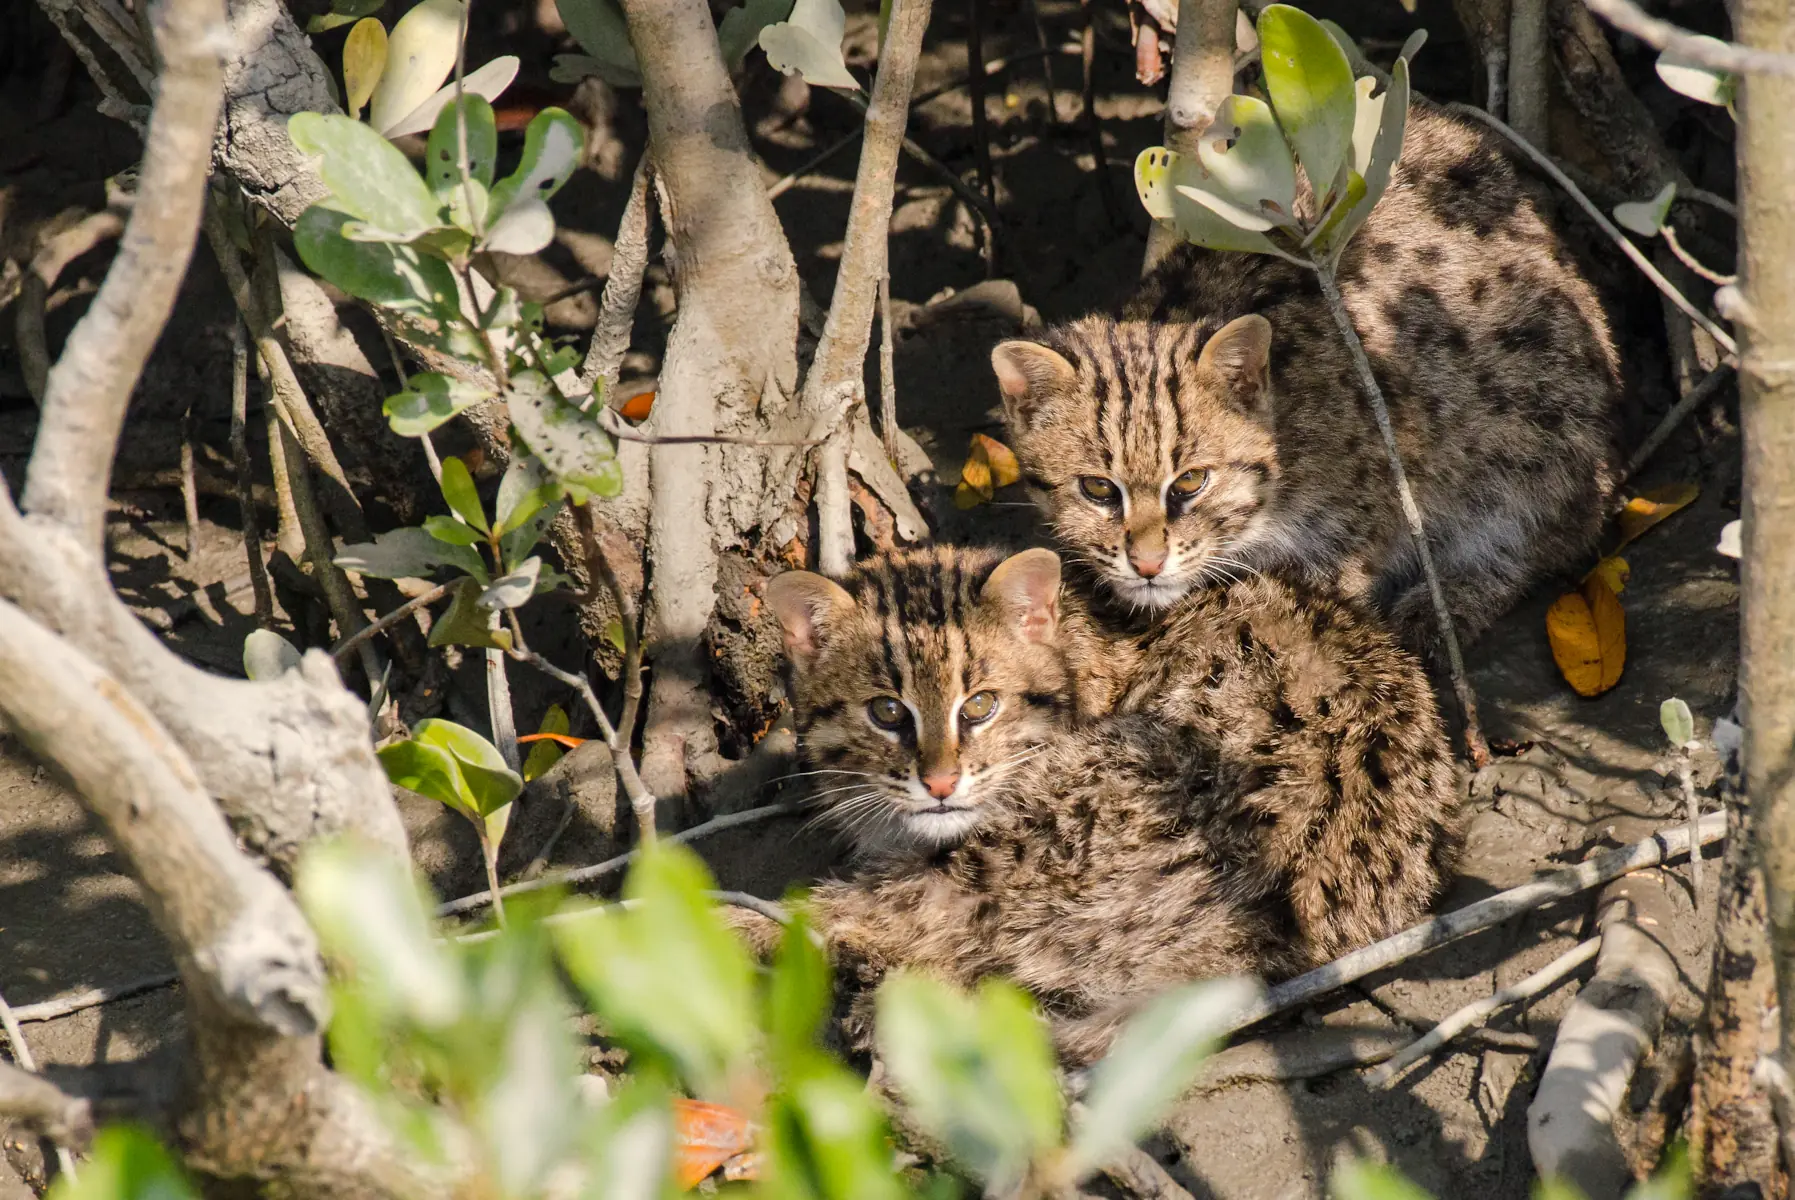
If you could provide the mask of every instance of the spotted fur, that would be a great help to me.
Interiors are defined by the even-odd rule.
[[[1257,569],[1334,586],[1390,616],[1408,645],[1429,646],[1433,629],[1429,600],[1370,405],[1312,272],[1269,256],[1215,253],[1184,245],[1151,274],[1119,320],[1093,315],[1051,329],[1041,342],[1006,342],[994,352],[1013,448],[1062,545],[1123,603],[1158,610],[1205,582]],[[1390,409],[1399,448],[1461,633],[1473,637],[1543,575],[1575,566],[1594,545],[1615,483],[1615,415],[1620,373],[1604,315],[1534,191],[1486,132],[1417,100],[1392,186],[1343,256],[1339,286]],[[1080,482],[1095,477],[1116,485],[1115,502],[1092,502]],[[1201,473],[1201,489],[1184,499],[1167,486],[1188,470]]]
[[[792,651],[794,709],[805,757],[824,782],[824,803],[841,803],[831,779],[867,780],[859,794],[894,813],[887,826],[916,810],[930,723],[958,697],[985,686],[1002,693],[997,713],[958,753],[980,777],[951,836],[877,837],[857,876],[815,890],[815,914],[847,979],[867,990],[895,966],[918,967],[963,983],[994,973],[1016,978],[1043,1000],[1066,1058],[1082,1062],[1102,1052],[1118,1021],[1141,1000],[1170,983],[1228,973],[1290,974],[1415,921],[1438,893],[1458,841],[1455,778],[1430,691],[1416,661],[1342,602],[1257,578],[1194,594],[1148,628],[1111,627],[1060,593],[1057,559],[1038,549],[1002,563],[981,552],[938,549],[879,559],[838,586],[798,572],[768,587]],[[913,740],[892,739],[868,716],[867,700],[896,692],[921,717]],[[850,1032],[866,1036],[864,1003],[850,1019]]]

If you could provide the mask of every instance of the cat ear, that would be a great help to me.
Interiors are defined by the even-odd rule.
[[[855,607],[852,597],[840,585],[820,575],[803,571],[791,571],[775,577],[766,585],[765,598],[782,627],[787,655],[795,662],[806,663],[816,654],[827,638],[830,625]]]
[[[1064,356],[1042,344],[1024,340],[1010,340],[998,344],[992,351],[991,360],[1002,394],[1006,418],[1013,431],[1025,429],[1047,392],[1056,386],[1070,386],[1076,379],[1076,370]]]
[[[1260,416],[1268,414],[1270,398],[1269,354],[1272,336],[1272,326],[1262,315],[1250,314],[1232,320],[1211,336],[1199,353],[1198,370],[1217,379],[1235,404],[1250,414]]]
[[[1061,579],[1060,558],[1050,550],[1038,548],[1024,551],[1007,559],[997,566],[984,585],[980,597],[981,605],[994,606],[1026,642],[1051,643],[1057,630]]]

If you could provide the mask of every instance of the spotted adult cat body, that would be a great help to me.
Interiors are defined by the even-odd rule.
[[[1050,329],[1040,341],[1006,341],[993,352],[1012,444],[1061,544],[1126,605],[1159,610],[1202,583],[1254,569],[1328,584],[1388,615],[1411,647],[1431,645],[1432,610],[1377,425],[1353,362],[1312,270],[1270,256],[1213,252],[1184,245],[1151,273],[1119,319],[1091,315]],[[1621,379],[1605,316],[1539,198],[1488,132],[1417,100],[1392,184],[1339,263],[1339,287],[1388,405],[1399,448],[1460,633],[1473,637],[1543,575],[1575,566],[1596,541],[1615,483],[1615,410]]]
[[[1243,580],[1179,606],[1149,639],[1107,647],[1112,670],[1098,674],[1080,661],[1106,648],[1078,613],[1060,611],[1060,561],[1044,549],[1013,556],[935,548],[877,559],[838,583],[800,571],[776,578],[766,592],[791,655],[793,709],[804,757],[825,783],[819,795],[865,850],[858,874],[813,891],[814,913],[846,978],[865,990],[895,966],[918,967],[963,983],[994,973],[1013,977],[1041,997],[1068,1060],[1095,1057],[1133,1004],[1171,983],[1227,973],[1289,974],[1413,922],[1437,895],[1457,842],[1456,787],[1431,694],[1416,662],[1349,607],[1264,579]],[[1224,711],[1259,705],[1224,732]],[[1116,712],[1077,721],[1111,704]]]

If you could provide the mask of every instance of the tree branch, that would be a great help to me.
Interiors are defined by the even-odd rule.
[[[1180,0],[1164,123],[1164,145],[1185,158],[1195,160],[1198,137],[1212,121],[1217,107],[1233,90],[1238,0]],[[1182,239],[1169,223],[1155,222],[1150,230],[1142,270],[1143,277]],[[1100,157],[1097,165],[1100,172],[1105,168]]]
[[[74,530],[91,554],[98,554],[103,540],[107,483],[126,408],[148,356],[164,326],[185,273],[201,217],[213,138],[219,115],[225,29],[224,0],[164,0],[150,15],[163,66],[146,138],[138,194],[116,258],[92,304],[70,334],[63,355],[48,375],[39,433],[26,476],[25,507]]]
[[[1581,0],[1589,9],[1621,30],[1660,50],[1673,52],[1678,58],[1718,70],[1739,74],[1755,73],[1795,77],[1795,54],[1755,48],[1698,36],[1669,22],[1649,15],[1630,0]]]
[[[578,376],[582,389],[594,390],[601,379],[606,393],[618,385],[622,362],[629,345],[647,263],[652,222],[652,155],[646,150],[635,168],[630,191],[613,248],[611,263],[587,355]]]

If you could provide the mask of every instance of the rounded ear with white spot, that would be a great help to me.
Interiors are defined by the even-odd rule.
[[[1273,329],[1267,319],[1257,314],[1247,314],[1226,324],[1205,343],[1198,357],[1198,372],[1211,378],[1242,411],[1257,417],[1269,417],[1271,396],[1269,357]]]
[[[1051,550],[1038,548],[1024,551],[1005,560],[992,573],[981,590],[980,605],[997,609],[1004,619],[1025,642],[1051,643],[1056,635],[1059,613],[1058,602],[1061,584],[1061,561]]]
[[[838,584],[820,575],[804,571],[791,571],[775,577],[766,585],[765,598],[781,625],[787,656],[800,665],[807,665],[827,640],[831,625],[856,607],[850,594]]]
[[[1054,388],[1071,386],[1076,380],[1076,370],[1064,356],[1042,344],[1024,340],[1009,340],[998,344],[992,351],[991,360],[1002,395],[1006,421],[1012,435],[1026,431],[1040,406]]]

